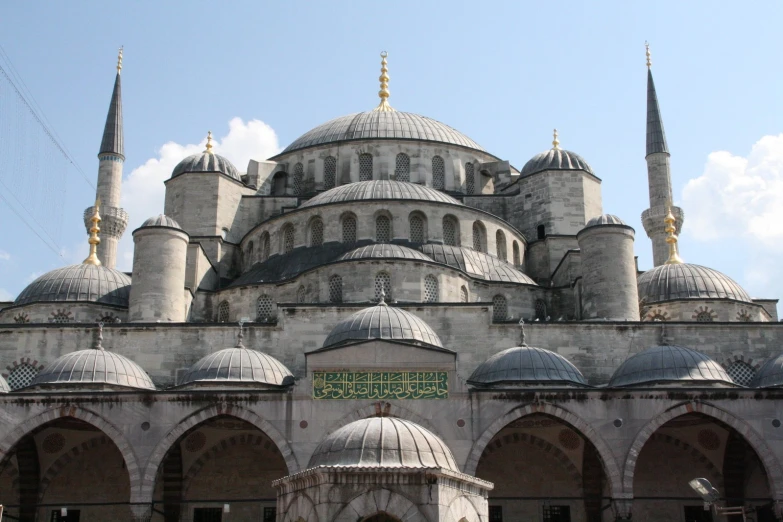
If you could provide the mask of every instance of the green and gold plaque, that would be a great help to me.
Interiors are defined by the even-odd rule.
[[[313,398],[329,400],[372,399],[448,399],[448,371],[358,372],[343,371],[339,372],[315,371],[313,375]]]

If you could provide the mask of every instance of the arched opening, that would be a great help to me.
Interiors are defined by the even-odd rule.
[[[465,303],[469,302],[469,295],[467,287],[463,285],[460,290],[460,302]]]
[[[460,246],[460,240],[459,225],[456,218],[452,216],[445,216],[442,221],[443,233],[443,239],[444,245],[451,246]]]
[[[364,153],[359,156],[359,181],[369,181],[373,179],[373,155],[366,153]]]
[[[429,274],[424,279],[423,298],[423,302],[427,302],[434,303],[439,301],[439,287],[437,278],[433,275]]]
[[[595,445],[575,428],[557,417],[536,413],[513,421],[498,432],[486,446],[479,460],[476,472],[476,477],[494,482],[495,486],[488,497],[490,520],[514,520],[577,521],[600,522],[602,518],[602,500],[610,494],[603,463]]]
[[[273,308],[274,304],[272,299],[269,295],[265,294],[257,298],[256,307],[256,322],[273,322],[275,318],[275,313]]]
[[[440,190],[445,190],[445,163],[442,157],[437,155],[432,158],[432,178],[433,188]]]
[[[324,228],[323,221],[318,217],[311,220],[309,229],[309,245],[312,247],[317,247],[322,245],[324,240],[323,236],[324,234]]]
[[[270,254],[270,237],[268,232],[264,232],[261,238],[261,261],[265,261],[269,258]]]
[[[502,295],[498,294],[493,297],[493,314],[492,316],[493,322],[502,322],[506,320],[508,315],[508,310],[506,297]]]
[[[375,279],[375,300],[378,301],[382,298],[387,302],[391,300],[391,294],[392,290],[390,273],[383,271],[376,274]]]
[[[478,252],[487,252],[486,241],[486,230],[483,224],[479,221],[474,221],[472,230],[473,240],[473,249]]]
[[[343,299],[343,283],[342,279],[340,275],[332,275],[329,280],[329,301],[332,303],[342,303]]]
[[[399,522],[399,519],[390,515],[386,513],[378,513],[368,517],[362,518],[360,522]]]
[[[273,176],[271,191],[271,195],[276,196],[286,196],[287,177],[287,173],[283,171],[279,171]]]
[[[425,243],[427,239],[427,224],[426,217],[422,214],[418,212],[410,213],[409,220],[409,240],[413,243]]]
[[[282,231],[282,235],[281,242],[282,240],[281,251],[285,254],[291,252],[294,248],[295,231],[293,224],[288,224],[283,227]]]
[[[195,426],[180,436],[167,452],[158,469],[153,499],[155,510],[162,511],[166,522],[184,520],[221,520],[220,515],[224,504],[230,504],[230,520],[267,520],[276,508],[276,493],[270,482],[288,475],[286,463],[278,447],[265,433],[252,424],[236,417],[224,415],[211,418]]]
[[[410,182],[410,159],[408,155],[404,153],[400,153],[396,155],[395,166],[395,181]]]
[[[535,319],[538,321],[546,321],[548,316],[547,311],[547,306],[545,301],[540,299],[536,300],[534,305],[535,315]]]
[[[499,230],[496,233],[496,247],[497,257],[503,261],[507,261],[507,252],[506,237],[503,231]]]
[[[28,386],[39,372],[39,368],[28,362],[23,362],[19,364],[13,363],[15,364],[13,368],[6,377],[6,380],[11,390],[16,390]]]
[[[475,178],[474,167],[473,163],[468,162],[465,166],[466,186],[465,193],[468,195],[474,194],[475,190]]]
[[[254,242],[250,241],[247,246],[245,256],[245,265],[246,269],[252,267],[254,260]]]
[[[759,457],[744,437],[735,429],[709,416],[699,413],[689,413],[674,418],[660,426],[645,443],[638,455],[633,473],[633,518],[652,522],[675,520],[706,520],[694,516],[703,512],[703,504],[700,497],[689,487],[688,482],[695,478],[707,478],[720,493],[727,506],[743,506],[757,508],[755,520],[761,522],[774,520],[770,507],[772,501],[767,474]],[[735,518],[729,517],[729,522],[734,522]]]
[[[296,299],[297,303],[305,303],[306,301],[306,289],[304,285],[301,285],[298,289]]]
[[[302,194],[303,189],[304,175],[304,168],[302,163],[295,163],[294,171],[293,184],[294,194],[298,196]]]
[[[376,229],[376,241],[380,243],[390,243],[392,238],[391,219],[386,215],[379,215],[376,219],[375,227]]]
[[[327,190],[335,187],[336,181],[336,174],[337,162],[336,158],[332,156],[328,156],[328,157],[324,159],[324,189]]]
[[[545,225],[542,224],[537,226],[537,239],[540,240],[545,239],[546,236],[546,232]]]
[[[230,306],[228,301],[223,301],[218,304],[217,322],[221,323],[225,323],[230,321]]]
[[[343,243],[355,243],[357,239],[357,224],[356,217],[352,214],[347,214],[342,217],[342,239]]]
[[[519,245],[517,241],[513,241],[513,264],[517,267],[521,265],[521,258]]]

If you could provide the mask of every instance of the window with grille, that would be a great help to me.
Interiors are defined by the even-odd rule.
[[[391,240],[391,224],[390,219],[386,216],[379,216],[376,220],[376,241],[382,243],[389,243]]]
[[[436,277],[432,275],[427,275],[424,280],[424,302],[438,302],[439,292],[438,286],[438,282]]]
[[[329,280],[329,301],[333,303],[341,303],[343,300],[343,287],[342,280],[341,276],[337,275],[333,275]]]
[[[35,376],[38,374],[38,369],[31,365],[26,363],[22,363],[13,368],[10,372],[6,380],[11,390],[15,390],[30,385]]]
[[[359,181],[369,181],[373,179],[373,155],[364,153],[359,156]]]
[[[294,172],[293,187],[295,195],[300,195],[302,192],[303,181],[304,175],[304,169],[302,163],[297,163],[294,168]]]
[[[503,261],[507,261],[507,250],[506,239],[505,235],[502,231],[498,230],[496,233],[496,243],[497,257],[503,260]]]
[[[284,228],[283,236],[283,252],[288,253],[292,251],[294,247],[294,230],[293,226],[289,225]]]
[[[324,161],[324,189],[330,189],[334,187],[336,182],[336,169],[337,163],[336,158],[332,156],[328,156]]]
[[[469,296],[467,288],[463,285],[460,290],[460,302],[465,303],[469,302]]]
[[[262,261],[266,261],[270,255],[270,238],[268,233],[265,233],[261,240],[262,244]]]
[[[355,217],[351,216],[347,216],[343,219],[342,228],[343,243],[352,243],[356,242],[357,232],[357,225]]]
[[[229,321],[230,311],[230,307],[228,301],[222,301],[218,306],[218,322],[224,323]]]
[[[735,361],[726,368],[727,373],[732,379],[736,383],[743,386],[748,386],[754,377],[756,373],[753,367],[743,361]]]
[[[440,190],[443,190],[445,187],[445,164],[443,158],[439,156],[434,156],[432,159],[432,170],[433,188]]]
[[[545,301],[538,299],[535,303],[535,318],[540,321],[545,321],[547,316],[547,307]]]
[[[399,153],[396,157],[395,170],[395,178],[397,181],[410,182],[410,159],[408,155],[403,153]]]
[[[571,522],[570,506],[544,505],[543,508],[543,522]]]
[[[475,184],[474,167],[472,163],[466,163],[465,167],[466,183],[466,194],[473,194],[475,190]]]
[[[69,323],[73,321],[73,315],[70,311],[57,309],[57,311],[52,313],[49,319],[49,323],[61,323],[59,324]]]
[[[498,322],[507,320],[507,302],[505,297],[501,295],[496,295],[493,299],[493,321]]]
[[[321,246],[323,243],[323,223],[321,219],[314,219],[311,225],[310,240],[310,246]]]
[[[297,303],[305,303],[306,299],[306,290],[304,286],[300,286],[297,292]]]
[[[261,322],[265,322],[273,320],[273,303],[271,297],[267,295],[262,295],[257,299],[256,308],[256,317],[257,321]]]
[[[453,218],[449,217],[444,217],[443,222],[443,240],[445,245],[452,246],[459,246],[459,240],[457,223]]]
[[[476,221],[473,225],[473,247],[475,251],[481,252],[485,252],[485,246],[484,231],[482,226]]]
[[[708,311],[702,311],[697,314],[695,318],[696,322],[712,322],[713,320],[712,314]]]
[[[391,298],[391,279],[389,274],[385,272],[381,272],[376,275],[375,280],[375,300],[380,300],[382,296],[386,302]]]
[[[521,266],[521,262],[520,249],[518,244],[515,240],[512,247],[513,251],[513,262],[515,266]]]
[[[409,226],[410,230],[409,233],[410,241],[416,243],[424,243],[424,221],[422,217],[417,215],[412,215],[409,219]]]

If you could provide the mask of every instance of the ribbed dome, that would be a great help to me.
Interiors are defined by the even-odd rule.
[[[624,387],[659,384],[657,383],[684,384],[689,383],[695,386],[713,383],[731,385],[735,384],[723,367],[706,355],[686,347],[665,345],[652,347],[630,357],[616,370],[609,383],[608,387]]]
[[[241,177],[235,166],[227,159],[217,154],[209,152],[203,152],[189,156],[181,161],[174,169],[172,173],[172,178],[188,172],[219,172],[241,182]]]
[[[351,260],[373,258],[387,258],[418,260],[431,262],[433,260],[421,252],[404,246],[393,244],[373,244],[357,248],[340,256],[339,260]]]
[[[0,377],[0,393],[6,393],[11,392],[10,387],[5,379],[1,376]]]
[[[439,337],[429,325],[417,316],[404,310],[384,304],[380,304],[359,311],[337,324],[332,330],[324,342],[323,348],[334,346],[349,341],[369,340],[375,339],[402,341],[433,346],[443,348],[442,342]]]
[[[640,302],[646,305],[658,302],[679,299],[730,299],[744,302],[752,303],[752,299],[740,285],[727,276],[715,270],[698,265],[684,263],[682,264],[664,264],[647,271],[638,278],[638,293]]]
[[[285,366],[276,359],[264,353],[243,347],[224,348],[201,359],[191,367],[182,379],[182,384],[197,382],[226,383],[257,383],[278,386],[293,384],[293,375]]]
[[[373,180],[371,181],[361,181],[340,186],[321,193],[302,204],[300,208],[310,207],[333,203],[367,200],[417,200],[462,205],[459,201],[444,193],[418,184],[389,180]]]
[[[67,354],[59,358],[36,375],[30,386],[43,385],[51,387],[101,384],[141,389],[154,390],[155,387],[147,373],[137,364],[123,356],[101,349],[84,349]]]
[[[147,227],[166,227],[173,228],[181,230],[181,226],[173,219],[163,214],[158,214],[160,215],[151,217],[144,221],[140,228]]]
[[[520,346],[507,349],[492,356],[479,366],[468,379],[468,383],[477,386],[488,386],[498,384],[565,384],[588,385],[580,371],[569,361],[559,354],[541,348],[526,346]]]
[[[758,388],[779,387],[783,386],[783,354],[768,359],[764,364],[763,364],[747,387]]]
[[[333,432],[317,447],[308,464],[308,468],[323,466],[374,468],[443,468],[456,472],[460,471],[448,446],[438,437],[428,430],[412,422],[396,418],[384,417],[373,417],[355,421]]]
[[[53,270],[41,276],[35,280],[23,290],[14,302],[14,305],[22,305],[40,302],[64,302],[85,301],[124,307],[128,307],[131,279],[128,275],[108,267],[85,264],[77,264]]]
[[[354,140],[373,139],[421,140],[452,144],[483,151],[482,147],[460,132],[442,123],[427,117],[411,113],[396,111],[391,112],[369,111],[339,117],[316,127],[302,135],[287,147],[281,154],[318,145]]]
[[[602,215],[591,219],[586,223],[585,228],[600,225],[627,225],[622,219],[614,215],[608,214],[604,214]]]
[[[585,160],[576,153],[559,148],[555,149],[553,148],[536,155],[525,164],[519,176],[523,177],[547,170],[582,170],[590,174],[594,174],[593,170]]]
[[[535,281],[517,269],[512,265],[494,256],[476,251],[470,248],[433,244],[426,244],[421,246],[422,252],[437,262],[456,268],[471,275],[488,281],[509,282],[536,285]]]

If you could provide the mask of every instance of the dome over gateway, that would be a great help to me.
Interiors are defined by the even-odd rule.
[[[649,348],[628,358],[615,372],[609,382],[608,387],[626,387],[665,384],[674,385],[679,384],[693,386],[715,384],[737,386],[722,366],[706,355],[686,347],[667,345],[662,345]]]
[[[646,305],[654,303],[680,299],[729,299],[753,304],[752,297],[737,283],[729,277],[716,270],[698,265],[685,263],[678,264],[664,264],[647,271],[638,278],[638,294],[640,302]]]
[[[42,275],[32,282],[22,291],[14,302],[14,306],[24,305],[40,302],[90,302],[127,308],[129,304],[129,297],[131,285],[131,278],[124,273],[101,265],[83,264],[59,268]]]
[[[323,344],[323,348],[335,346],[346,342],[368,340],[392,340],[443,348],[440,338],[427,323],[415,315],[404,310],[381,303],[381,304],[360,310],[336,325],[327,337]]]
[[[458,200],[440,191],[413,183],[389,180],[372,180],[351,183],[330,189],[315,196],[302,204],[299,208],[303,208],[334,203],[368,200],[413,200],[437,202],[463,206]]]

